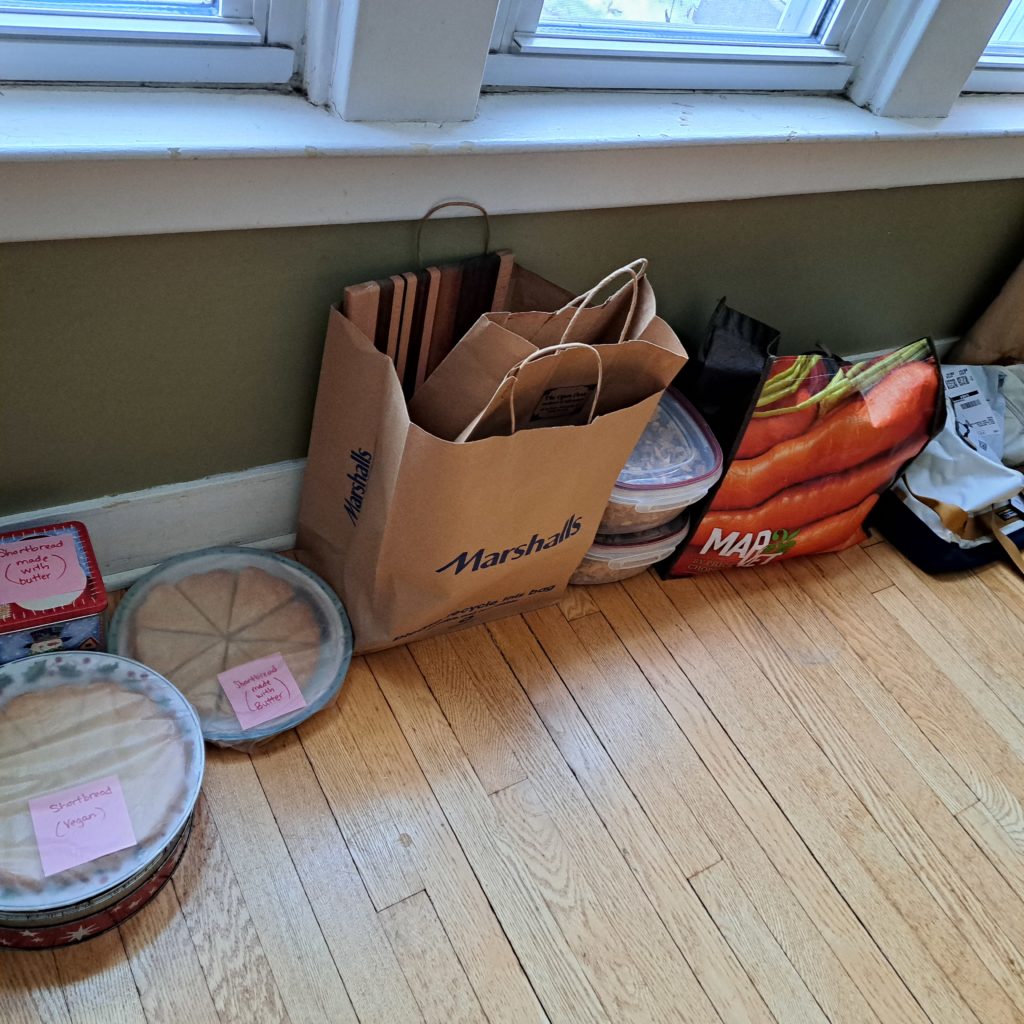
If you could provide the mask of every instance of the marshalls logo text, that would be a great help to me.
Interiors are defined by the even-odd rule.
[[[581,520],[574,514],[565,523],[560,532],[547,537],[535,533],[530,540],[501,550],[487,551],[484,547],[474,552],[464,551],[449,562],[435,570],[436,573],[442,573],[452,568],[455,576],[467,569],[473,572],[527,557],[540,551],[554,547],[577,534],[581,528]]]
[[[353,525],[356,524],[361,511],[368,483],[372,459],[372,455],[368,450],[351,450],[350,457],[353,463],[353,472],[347,475],[347,479],[351,481],[351,486],[349,496],[344,504],[344,508]]]

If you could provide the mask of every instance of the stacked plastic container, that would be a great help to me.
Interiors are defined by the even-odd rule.
[[[705,496],[722,474],[722,454],[717,441],[699,414],[681,394],[670,388],[663,396],[652,419],[619,476],[601,522],[595,542],[570,581],[574,584],[592,584],[612,582],[636,575],[670,555],[686,537],[690,525],[685,510]]]

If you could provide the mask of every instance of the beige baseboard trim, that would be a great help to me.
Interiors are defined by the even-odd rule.
[[[278,550],[293,546],[304,460],[296,460],[80,502],[0,518],[0,531],[36,522],[81,521],[87,526],[108,590],[124,587],[154,566],[174,555],[210,546],[240,544]]]

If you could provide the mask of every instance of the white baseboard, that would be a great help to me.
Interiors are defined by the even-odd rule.
[[[0,518],[0,532],[36,522],[83,521],[89,532],[108,590],[122,588],[156,565],[173,555],[210,546],[241,544],[282,551],[294,544],[300,490],[305,460],[295,460],[220,475]]]

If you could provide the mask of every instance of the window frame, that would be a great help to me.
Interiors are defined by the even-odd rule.
[[[1024,45],[1010,47],[1003,44],[986,47],[976,67],[969,77],[965,86],[966,92],[1024,93]],[[1019,25],[1024,26],[1024,5],[1016,13]]]
[[[0,10],[0,64],[4,82],[26,83],[149,84],[171,84],[187,86],[275,86],[293,83],[301,64],[301,49],[305,26],[305,0],[253,0],[251,16],[244,14],[238,0],[226,0],[227,13],[220,16],[167,16],[140,14]]]
[[[535,30],[544,0],[501,0],[484,76],[485,89],[571,88],[600,90],[635,89],[824,92],[842,94],[884,116],[945,117],[962,89],[980,87],[982,73],[992,82],[1006,83],[1010,76],[1004,66],[997,74],[980,55],[1010,0],[973,0],[969,6],[958,0],[926,0],[897,4],[884,0],[847,0],[833,9],[814,42],[795,44],[792,39],[744,44],[715,42],[625,44],[581,39],[576,32],[562,37],[538,36]],[[964,24],[968,6],[976,24]],[[1010,91],[1024,91],[1024,83]]]
[[[501,0],[484,75],[484,88],[671,89],[696,89],[749,91],[762,90],[842,93],[854,72],[845,52],[867,20],[878,17],[888,0],[847,0],[825,16],[825,21],[817,40],[783,36],[774,41],[763,35],[744,41],[737,38],[688,38],[684,41],[625,42],[589,39],[581,31],[567,31],[564,35],[538,34],[536,29],[544,0]]]

